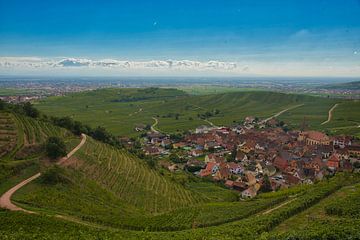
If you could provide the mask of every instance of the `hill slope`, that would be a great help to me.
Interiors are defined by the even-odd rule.
[[[358,113],[360,109],[360,102],[347,100],[322,98],[304,95],[288,94],[262,91],[240,92],[194,96],[172,92],[175,90],[151,89],[153,97],[143,94],[147,89],[138,89],[136,94],[137,98],[128,98],[129,94],[134,93],[133,89],[103,89],[95,91],[70,95],[63,97],[48,98],[36,104],[38,108],[48,114],[58,116],[68,115],[93,126],[103,125],[114,134],[128,136],[140,134],[133,129],[139,124],[146,124],[150,125],[154,124],[153,116],[158,119],[157,128],[165,132],[172,133],[196,128],[197,126],[210,124],[201,117],[207,115],[207,119],[217,125],[230,125],[241,121],[247,116],[256,116],[262,118],[266,118],[286,109],[300,105],[279,116],[283,120],[289,125],[296,128],[303,122],[304,117],[311,129],[322,129],[337,133],[350,133],[354,135],[360,135],[360,129],[356,124],[360,122],[360,117]],[[328,117],[328,112],[335,103],[339,103],[332,120],[329,124],[321,125]],[[164,91],[171,91],[164,98]],[[114,101],[114,99],[124,99],[128,101]]]

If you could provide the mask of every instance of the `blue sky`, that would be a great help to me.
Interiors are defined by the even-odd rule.
[[[0,57],[38,57],[50,59],[64,57],[94,59],[113,59],[135,61],[178,59],[176,60],[240,62],[244,67],[256,65],[255,69],[261,74],[260,64],[294,64],[287,70],[296,69],[296,65],[309,65],[317,63],[321,66],[325,65],[330,68],[340,68],[344,71],[343,67],[350,66],[354,76],[359,71],[360,49],[360,0],[354,0],[315,0],[280,0],[274,1],[236,0],[216,1],[210,0],[184,1],[96,1],[92,0],[82,1],[38,1],[0,0]]]

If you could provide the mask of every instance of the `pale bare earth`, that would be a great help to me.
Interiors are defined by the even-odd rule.
[[[151,131],[156,132],[154,133],[159,133],[159,131],[155,129],[155,128],[158,123],[158,119],[154,117],[153,118],[155,122],[151,127]]]
[[[268,214],[274,211],[275,210],[276,210],[294,201],[295,200],[297,199],[295,198],[293,199],[292,199],[275,207],[268,210],[262,213],[264,215]]]
[[[275,118],[288,111],[299,107],[304,105],[305,104],[301,104],[299,105],[293,106],[283,110],[268,118],[263,120],[262,122],[265,123],[272,119],[273,118]]]
[[[331,121],[332,117],[333,111],[338,105],[339,104],[336,104],[329,110],[328,115],[328,119],[322,123],[320,124],[323,125]]]
[[[11,198],[14,193],[18,190],[32,181],[36,179],[41,176],[40,172],[36,174],[25,180],[24,180],[10,189],[6,192],[0,197],[0,207],[3,208],[13,211],[22,211],[28,213],[36,213],[17,206],[11,202]],[[77,151],[83,146],[86,141],[86,135],[82,133],[82,139],[78,146],[77,146],[69,153],[68,153],[66,157],[62,158],[56,165],[60,165],[64,163]]]

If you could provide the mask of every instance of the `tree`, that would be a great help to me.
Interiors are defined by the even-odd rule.
[[[108,132],[107,133],[106,129],[100,126],[98,126],[95,130],[92,135],[96,140],[98,140],[102,141],[107,142],[108,139],[109,141],[110,136]]]
[[[175,163],[180,163],[181,161],[181,160],[177,154],[173,153],[172,154],[171,153],[169,157],[170,161],[171,161]]]
[[[1,99],[0,101],[0,110],[6,109],[5,108],[5,104]]]
[[[47,156],[51,158],[52,159],[56,159],[60,157],[66,156],[66,146],[64,142],[61,138],[57,137],[49,137],[46,142],[45,147],[46,152]]]
[[[33,118],[37,118],[39,115],[39,111],[35,108],[33,106],[30,102],[26,102],[23,106],[23,109],[26,115]]]
[[[272,190],[271,183],[269,178],[266,174],[263,179],[263,183],[260,189],[260,191],[265,193],[266,192],[271,192]]]

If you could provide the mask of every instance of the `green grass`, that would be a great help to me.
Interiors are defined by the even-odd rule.
[[[291,203],[282,206],[271,212],[263,211],[248,216],[240,217],[246,212],[259,206],[255,204],[252,206],[245,204],[251,204],[251,201],[245,203],[244,210],[236,214],[236,209],[233,214],[230,207],[221,211],[221,206],[217,206],[218,213],[213,209],[214,215],[210,216],[204,216],[205,220],[213,219],[217,214],[219,217],[234,214],[240,218],[230,222],[208,227],[188,230],[164,232],[132,231],[97,225],[87,224],[83,222],[74,221],[66,222],[61,219],[40,215],[28,215],[20,213],[16,213],[0,211],[0,223],[2,227],[0,231],[0,235],[4,238],[19,239],[29,238],[46,239],[59,239],[60,237],[70,239],[190,239],[288,239],[289,236],[295,236],[299,239],[318,239],[327,236],[333,239],[349,239],[358,236],[359,228],[359,221],[355,219],[333,220],[314,220],[310,222],[299,221],[293,225],[294,229],[281,234],[277,230],[282,224],[294,219],[300,218],[307,211],[314,210],[320,205],[324,206],[329,201],[334,201],[340,192],[346,191],[348,187],[359,183],[359,175],[352,175],[341,174],[329,180],[299,189],[291,189],[264,195],[264,199],[252,200],[255,201],[262,201],[276,197],[287,196],[291,196]],[[177,216],[187,219],[181,215],[175,215],[170,221],[177,221]],[[319,214],[317,210],[311,212],[315,214]]]
[[[94,91],[73,94],[63,97],[51,97],[39,102],[36,106],[46,114],[58,116],[70,116],[94,127],[103,126],[116,135],[135,136],[140,134],[133,129],[138,124],[153,124],[155,116],[159,121],[157,128],[162,131],[168,133],[181,132],[185,130],[193,129],[200,125],[209,125],[197,116],[217,109],[221,112],[208,119],[216,125],[230,125],[242,120],[247,116],[256,116],[262,118],[267,118],[287,108],[303,104],[303,106],[296,108],[282,114],[279,118],[294,128],[298,128],[305,118],[311,129],[324,129],[336,134],[347,133],[359,135],[359,130],[354,127],[356,122],[360,122],[360,117],[356,109],[360,109],[360,102],[340,99],[332,99],[293,94],[289,94],[261,91],[233,92],[192,96],[173,89],[152,89],[153,93],[151,96],[137,91],[146,91],[141,89],[103,89]],[[335,110],[333,120],[327,125],[319,125],[328,118],[328,110],[336,103],[340,103],[339,107]],[[126,102],[114,102],[115,99],[127,99]],[[180,114],[177,120],[175,114]],[[346,128],[336,129],[340,126]],[[134,93],[133,99],[129,98]]]

